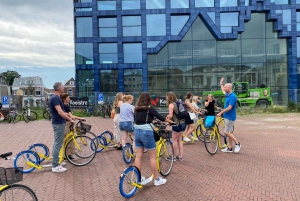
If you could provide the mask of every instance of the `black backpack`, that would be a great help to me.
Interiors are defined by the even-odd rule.
[[[180,99],[179,98],[176,102],[176,103],[178,110],[178,114],[175,113],[176,116],[178,120],[185,120],[189,114],[188,113],[188,109],[186,103],[184,102]]]

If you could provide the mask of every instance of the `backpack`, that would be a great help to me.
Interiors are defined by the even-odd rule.
[[[178,99],[176,102],[176,103],[178,110],[178,114],[175,113],[176,116],[178,120],[185,120],[189,114],[188,111],[188,109],[186,103],[181,100],[182,99]]]

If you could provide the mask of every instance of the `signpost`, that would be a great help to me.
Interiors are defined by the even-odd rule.
[[[5,108],[9,108],[9,98],[10,100],[9,96],[3,96],[2,99],[2,107]]]
[[[104,97],[103,93],[99,93],[98,96],[98,104],[103,104],[104,102]]]

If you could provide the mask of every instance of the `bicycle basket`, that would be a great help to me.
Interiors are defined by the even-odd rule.
[[[87,131],[88,133],[91,129],[91,125],[85,124],[81,122],[80,125],[80,133],[82,134],[86,134]]]
[[[159,134],[162,138],[163,139],[168,139],[172,138],[172,131],[168,130],[162,130],[158,132],[160,133]]]
[[[23,180],[23,176],[22,172],[19,171],[24,169],[22,167],[17,169],[21,169],[19,170],[18,170],[14,168],[6,168],[0,167],[0,185],[10,184],[9,185],[19,182]]]

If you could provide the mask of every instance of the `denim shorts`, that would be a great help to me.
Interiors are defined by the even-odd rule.
[[[228,133],[232,133],[233,131],[234,121],[233,121],[226,119],[225,120],[225,127],[224,131]]]
[[[130,121],[126,121],[124,122],[119,122],[120,131],[134,132],[134,126],[132,122]]]
[[[186,125],[187,124],[183,123],[178,126],[172,126],[172,130],[176,132],[180,132],[185,130],[186,129]]]
[[[135,147],[137,148],[141,148],[145,147],[148,150],[152,150],[156,148],[156,143],[154,139],[153,132],[153,130],[148,130],[136,129],[134,130],[135,140]]]

